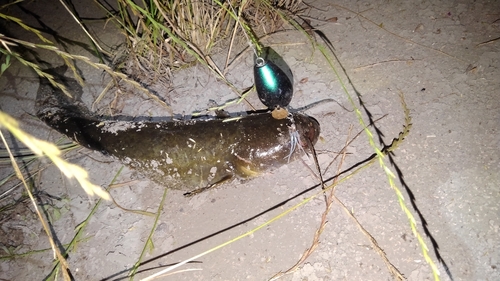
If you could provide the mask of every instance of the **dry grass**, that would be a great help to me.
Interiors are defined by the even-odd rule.
[[[283,26],[283,21],[274,9],[269,9],[270,6],[291,12],[297,11],[301,0],[276,1],[272,3],[266,0],[241,0],[228,2],[215,0],[185,1],[176,0],[172,1],[154,0],[148,3],[144,1],[138,5],[130,0],[118,0],[118,9],[105,8],[105,4],[101,5],[126,35],[127,41],[125,50],[116,61],[118,68],[127,69],[127,73],[134,73],[142,82],[150,84],[165,75],[165,70],[188,67],[197,62],[205,64],[209,57],[230,51],[233,43],[246,45],[247,37],[242,33],[235,32],[241,25],[245,25],[245,31],[250,37],[253,45],[259,44],[257,38],[276,31]],[[240,10],[242,16],[238,16]]]

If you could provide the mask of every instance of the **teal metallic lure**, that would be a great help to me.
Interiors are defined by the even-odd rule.
[[[260,57],[258,57],[254,68],[254,82],[258,96],[262,103],[271,109],[278,107],[287,107],[291,101],[293,94],[293,87],[292,83],[284,71],[271,61],[267,61]]]

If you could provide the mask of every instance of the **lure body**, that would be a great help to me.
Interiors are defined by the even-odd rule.
[[[289,118],[279,120],[275,119],[268,113],[254,114],[230,121],[218,119],[179,121],[119,121],[93,115],[86,107],[77,103],[69,104],[61,103],[62,92],[54,89],[48,84],[41,84],[37,97],[36,108],[37,116],[51,127],[85,147],[113,156],[143,173],[154,181],[171,188],[191,191],[213,185],[234,177],[243,179],[256,176],[263,172],[280,166],[300,157],[301,149],[293,146],[300,145],[306,150],[317,141],[320,130],[318,122],[312,118],[298,113],[291,114]]]
[[[266,61],[261,58],[257,58],[256,64],[254,66],[254,82],[258,96],[262,103],[271,109],[278,107],[285,107],[289,105],[293,96],[293,87],[292,83],[284,71],[271,61]]]

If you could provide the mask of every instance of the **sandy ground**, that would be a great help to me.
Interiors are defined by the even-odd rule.
[[[438,252],[449,267],[449,275],[440,263],[441,280],[500,280],[500,210],[500,40],[482,44],[500,35],[500,7],[496,1],[319,1],[309,3],[318,9],[305,10],[304,14],[312,18],[311,24],[323,32],[335,46],[335,53],[374,119],[385,117],[376,123],[387,144],[403,129],[404,117],[399,94],[403,93],[412,117],[413,127],[408,137],[395,152],[394,158],[407,186],[412,192],[421,217],[415,215],[421,232],[424,217],[431,235],[439,247]],[[105,187],[113,182],[121,184],[110,192],[122,207],[154,212],[162,208],[150,245],[145,247],[155,218],[124,211],[111,202],[101,202],[86,225],[76,248],[69,253],[69,264],[75,280],[123,280],[146,248],[137,277],[141,278],[214,247],[256,227],[316,193],[317,189],[298,196],[301,192],[316,185],[317,181],[299,160],[253,180],[232,183],[187,199],[180,191],[168,190],[164,204],[160,206],[165,187],[157,185],[126,167],[108,157],[82,148],[67,153],[67,158],[88,170],[92,181]],[[266,280],[291,267],[310,246],[325,207],[324,199],[320,196],[247,237],[179,268],[192,270],[165,277],[159,280]],[[288,31],[271,36],[263,42],[281,55],[293,71],[295,92],[291,107],[300,108],[328,98],[337,102],[323,103],[305,111],[321,122],[322,138],[316,146],[321,166],[326,167],[342,148],[353,125],[351,136],[361,130],[352,107],[323,56],[312,48],[300,32]],[[382,169],[376,163],[336,187],[336,194],[387,254],[388,259],[410,280],[432,280],[433,276]],[[282,280],[392,280],[391,275],[370,242],[339,204],[334,203],[317,249],[298,270],[285,276]],[[1,257],[0,280],[44,280],[53,268],[52,251],[32,252],[49,247],[49,242],[28,201],[2,212],[0,232]],[[51,164],[41,161],[30,169],[44,168],[35,178],[57,239],[62,244],[69,243],[76,233],[75,229],[93,210],[96,200],[87,196],[75,182],[66,180]],[[174,73],[171,89],[158,88],[158,94],[167,100],[177,114],[188,114],[208,107],[210,98],[220,104],[236,96],[199,65]],[[25,130],[43,139],[57,141],[61,136],[31,115],[39,79],[16,62],[0,79],[0,108],[19,120]],[[25,2],[22,6],[33,13],[22,16],[28,24],[41,26],[35,17],[67,40],[63,47],[66,51],[92,56],[74,42],[89,43],[88,39],[57,1]],[[118,97],[119,112],[130,115],[167,116],[167,112],[145,96],[126,92]],[[97,97],[108,80],[100,71],[80,63],[79,67],[86,79],[83,100],[89,103]],[[252,56],[248,53],[228,71],[228,78],[242,89],[252,85]],[[349,147],[343,170],[365,160],[374,152],[362,133]],[[109,48],[123,40],[111,24],[103,28],[102,22],[89,22],[88,27]],[[97,13],[91,2],[75,6],[81,18],[95,18]],[[56,66],[62,63],[52,55],[39,50],[42,59]],[[19,187],[2,205],[12,202],[22,194]],[[232,112],[250,110],[244,103],[227,109]],[[337,160],[324,175],[331,178],[339,165]],[[114,96],[109,96],[97,106],[104,111]],[[435,248],[427,236],[431,257],[436,262]],[[257,107],[262,107],[254,93],[248,100]],[[12,171],[5,163],[0,171],[3,176]],[[2,186],[3,191],[16,183],[12,181]],[[19,15],[24,13],[14,7],[10,12]],[[22,146],[10,137],[13,147]],[[410,209],[408,193],[403,192]],[[310,159],[304,158],[306,163],[314,167]],[[337,23],[326,20],[338,17]],[[269,209],[286,200],[284,205]]]

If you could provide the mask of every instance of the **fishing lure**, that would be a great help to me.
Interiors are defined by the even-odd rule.
[[[265,60],[261,57],[258,57],[254,66],[254,81],[259,100],[270,109],[274,109],[277,107],[285,107],[289,105],[293,96],[293,86],[290,80],[283,70],[279,68],[276,64],[269,60]]]
[[[236,20],[240,25],[244,31],[243,33],[247,39],[251,49],[254,51],[256,58],[254,66],[254,83],[260,101],[271,110],[278,108],[285,108],[291,101],[293,94],[293,86],[292,82],[282,69],[275,64],[272,60],[263,58],[264,49],[270,50],[270,48],[264,48],[260,43],[250,27],[241,16],[242,10],[237,13],[231,3],[228,2],[233,13],[237,16]]]
[[[117,158],[126,164],[138,170],[154,181],[170,188],[196,192],[233,178],[244,179],[254,177],[264,172],[281,166],[300,157],[303,151],[310,151],[317,140],[320,132],[320,125],[315,119],[299,113],[291,113],[288,118],[278,120],[272,117],[270,113],[251,114],[242,118],[177,121],[121,121],[95,115],[79,102],[69,101],[60,90],[53,88],[48,81],[42,78],[36,100],[36,114],[45,123],[85,147]],[[81,87],[72,79],[55,76],[58,81],[65,80],[71,91],[81,91],[73,87]]]

